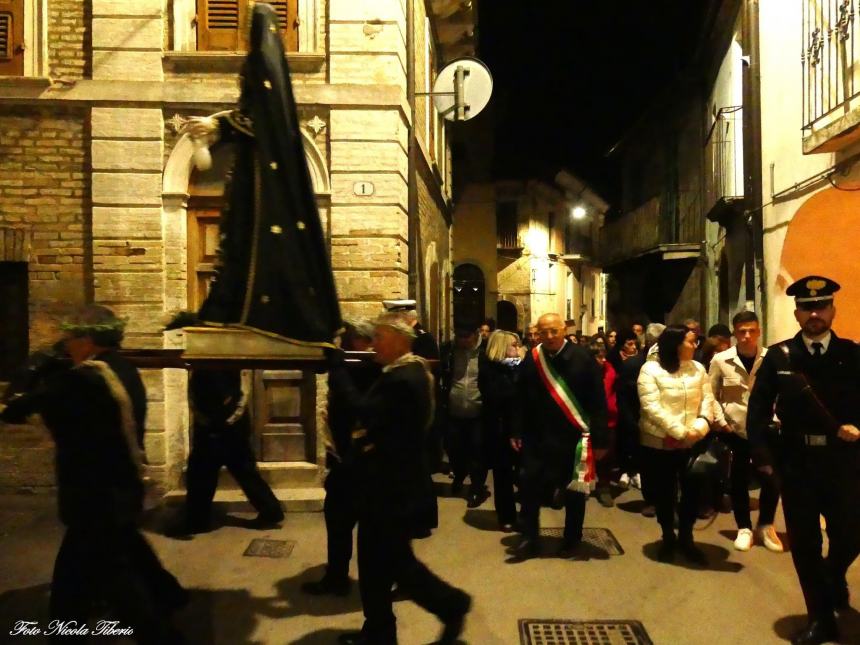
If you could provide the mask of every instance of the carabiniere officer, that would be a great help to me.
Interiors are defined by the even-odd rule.
[[[793,560],[807,606],[809,624],[791,640],[796,645],[811,645],[838,639],[836,613],[849,608],[849,595],[846,579],[846,571],[860,551],[860,514],[857,509],[860,496],[860,347],[852,341],[837,337],[831,328],[835,316],[834,295],[841,287],[837,282],[823,276],[807,276],[792,284],[786,294],[795,297],[795,317],[801,328],[798,334],[769,348],[758,373],[749,403],[748,434],[754,449],[770,447],[782,486],[783,505]],[[830,551],[825,559],[822,554],[821,514],[825,517]],[[777,432],[772,425],[774,405],[781,426]]]

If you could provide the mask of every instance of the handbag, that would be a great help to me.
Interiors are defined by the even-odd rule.
[[[692,453],[688,462],[686,472],[688,476],[708,479],[716,484],[728,479],[732,460],[732,454],[728,445],[722,441],[716,433],[709,433],[707,437],[698,442],[692,449]]]

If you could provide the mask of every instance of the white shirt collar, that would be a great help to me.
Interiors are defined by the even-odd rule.
[[[806,334],[802,334],[802,338],[805,345],[810,354],[814,354],[814,350],[812,346],[813,341],[821,343],[822,347],[821,353],[823,354],[827,352],[832,336],[831,331],[827,331],[823,336],[816,338],[809,338]]]
[[[548,356],[555,356],[561,353],[567,345],[570,342],[565,338],[562,345],[559,349],[558,351],[552,353],[546,348],[544,348],[544,350]]]

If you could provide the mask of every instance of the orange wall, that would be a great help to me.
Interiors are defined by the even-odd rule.
[[[840,283],[841,289],[836,295],[835,301],[837,316],[834,322],[834,330],[840,336],[860,341],[860,191],[854,192],[829,188],[814,195],[801,206],[789,225],[782,252],[780,273],[777,282],[777,292],[782,294],[791,282],[810,274],[826,276]]]

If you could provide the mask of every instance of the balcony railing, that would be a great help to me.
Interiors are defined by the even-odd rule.
[[[610,264],[623,259],[634,256],[657,246],[661,243],[661,201],[660,197],[655,197],[639,207],[616,220],[605,224],[600,231],[599,247],[602,264]]]
[[[856,43],[859,38],[857,9],[853,0],[805,0],[803,6],[803,25],[801,58],[803,74],[803,130],[808,131],[820,122],[825,125],[838,116],[847,108],[847,103],[860,94],[859,70],[856,64]]]
[[[705,176],[705,202],[709,208],[719,201],[743,197],[744,193],[742,113],[742,106],[721,107],[717,113],[713,124],[708,134],[705,144],[706,171]]]

